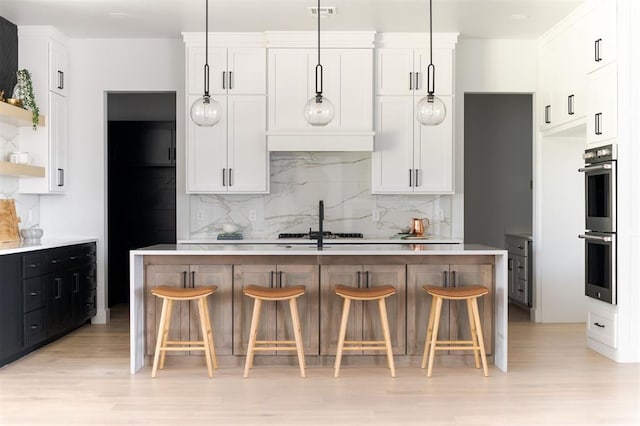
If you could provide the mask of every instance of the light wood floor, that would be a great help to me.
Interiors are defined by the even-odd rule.
[[[213,379],[207,379],[205,364],[168,363],[155,380],[150,378],[150,367],[133,376],[128,373],[128,322],[126,311],[115,309],[111,324],[87,326],[48,346],[0,370],[0,425],[184,425],[209,424],[333,425],[400,425],[417,424],[452,425],[622,425],[640,424],[640,365],[615,363],[585,348],[584,324],[554,324],[536,325],[513,317],[509,330],[509,374],[491,368],[487,379],[476,369],[436,367],[430,380],[420,368],[398,368],[397,378],[392,379],[385,368],[344,367],[340,378],[334,380],[332,368],[308,368],[306,379],[301,379],[296,367],[256,367],[248,379],[242,379],[242,367],[224,367],[216,371]]]

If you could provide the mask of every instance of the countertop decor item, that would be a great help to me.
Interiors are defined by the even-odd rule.
[[[17,77],[17,83],[14,89],[12,97],[14,99],[20,99],[23,106],[32,111],[32,119],[33,129],[36,130],[39,122],[39,109],[36,103],[32,85],[31,75],[27,69],[22,69],[17,71],[16,75]]]
[[[241,228],[237,225],[232,223],[226,223],[222,225],[223,232],[229,234],[238,232],[240,229]]]
[[[312,98],[308,100],[304,107],[304,115],[307,122],[313,126],[324,126],[331,122],[335,114],[335,110],[332,102],[323,96],[323,70],[320,59],[320,16],[321,12],[320,5],[320,0],[318,0],[317,11],[316,9],[317,21],[317,53],[318,59],[315,71],[315,89],[316,93]]]
[[[7,242],[20,241],[20,237],[18,231],[18,225],[20,221],[16,213],[15,204],[15,199],[0,199],[0,243]]]
[[[29,153],[27,152],[11,152],[8,154],[8,158],[9,162],[16,164],[29,164],[30,160]]]
[[[429,42],[430,62],[427,68],[427,95],[418,102],[417,107],[416,118],[421,124],[431,126],[440,124],[445,119],[446,113],[446,108],[442,100],[434,95],[435,89],[435,67],[433,63],[433,59],[432,6],[432,0],[429,0]]]
[[[43,231],[38,225],[34,225],[29,228],[20,230],[20,234],[26,244],[40,244],[43,235]]]
[[[197,126],[210,127],[218,123],[221,117],[222,113],[220,104],[209,95],[209,75],[208,52],[208,40],[209,36],[208,27],[208,14],[209,16],[208,0],[205,0],[205,54],[204,77],[204,94],[193,103],[190,110],[190,115],[192,120]]]

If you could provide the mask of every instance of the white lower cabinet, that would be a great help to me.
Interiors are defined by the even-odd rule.
[[[187,115],[187,193],[267,193],[269,188],[268,181],[268,156],[266,148],[266,100],[264,95],[223,95],[214,97],[222,106],[223,113],[219,123],[211,127],[198,127]],[[200,95],[193,95],[188,98],[187,110]]]
[[[589,300],[587,306],[588,310],[587,319],[587,334],[588,340],[594,340],[613,349],[617,348],[617,312],[615,306],[606,304],[602,302],[593,300]]]
[[[423,126],[415,118],[415,106],[421,98],[417,96],[385,96],[376,97],[376,125],[375,148],[372,158],[372,192],[379,194],[403,193],[408,194],[453,193],[453,119],[452,96],[440,96],[448,110],[445,120],[437,126]]]

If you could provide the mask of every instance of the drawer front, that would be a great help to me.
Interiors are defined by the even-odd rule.
[[[64,269],[66,265],[67,257],[67,253],[65,248],[58,248],[52,249],[47,251],[47,261],[50,271],[60,271]]]
[[[525,279],[518,278],[515,286],[514,293],[512,297],[519,302],[523,304],[528,305],[528,281]]]
[[[522,256],[515,255],[514,257],[513,255],[514,261],[514,267],[516,271],[517,275],[517,278],[520,279],[526,280],[528,276],[527,263],[527,258]]]
[[[587,331],[587,335],[588,337],[599,341],[613,348],[617,347],[616,331],[617,321],[617,313],[599,312],[594,312],[590,311],[588,314]]]
[[[506,239],[506,243],[507,249],[510,253],[522,256],[528,256],[528,240],[523,238],[507,236]]]
[[[23,281],[23,289],[24,313],[26,313],[45,306],[46,298],[44,280],[40,277],[35,277]]]
[[[47,261],[45,252],[36,252],[23,256],[22,260],[23,262],[23,277],[26,278],[33,277],[46,274],[48,272]]]
[[[25,344],[27,347],[38,343],[46,338],[45,319],[45,307],[31,312],[24,315],[24,328]]]
[[[87,243],[68,247],[66,252],[70,268],[88,264],[95,263],[96,259],[96,250],[95,243]]]

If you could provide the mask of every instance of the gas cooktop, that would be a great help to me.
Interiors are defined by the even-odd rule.
[[[314,240],[318,239],[319,235],[319,231],[311,231],[306,233],[280,233],[278,236],[279,239],[305,239]],[[363,238],[363,233],[333,233],[329,231],[324,231],[322,235],[323,239],[359,239]]]

